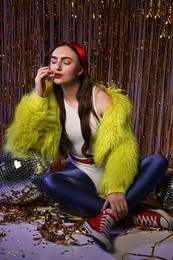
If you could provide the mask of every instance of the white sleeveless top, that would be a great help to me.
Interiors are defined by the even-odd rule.
[[[84,139],[83,139],[81,130],[80,121],[78,114],[78,108],[71,107],[64,99],[66,114],[66,122],[65,126],[69,141],[70,141],[70,153],[75,157],[82,159],[86,159],[82,153],[81,148],[84,143]],[[91,178],[95,185],[97,190],[98,190],[99,183],[101,178],[103,174],[104,168],[102,167],[98,169],[95,164],[89,165],[91,164],[86,164],[78,162],[75,161],[71,159],[72,163]],[[92,133],[90,145],[90,149],[86,152],[92,155],[93,153],[93,147],[95,142],[96,136],[97,131],[99,123],[92,113],[91,112],[90,119],[90,124]],[[93,106],[96,113],[99,119],[101,119],[97,112],[95,102],[95,96],[96,88],[94,85],[92,93]]]

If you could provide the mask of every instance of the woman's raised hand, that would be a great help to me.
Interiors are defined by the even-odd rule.
[[[51,70],[50,70],[49,66],[44,66],[46,67],[42,67],[39,69],[38,70],[37,74],[35,78],[35,92],[38,96],[43,97],[44,93],[46,89],[45,79],[46,80],[48,78],[53,79],[54,75],[54,72]]]

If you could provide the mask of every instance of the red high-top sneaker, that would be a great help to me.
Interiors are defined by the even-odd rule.
[[[111,246],[110,240],[110,236],[109,234],[110,230],[115,223],[114,216],[109,213],[105,211],[104,211],[94,218],[87,221],[84,224],[85,229],[87,230],[89,234],[97,240],[102,246],[105,250],[109,250]]]
[[[132,214],[133,222],[134,225],[141,226],[147,226],[159,228],[170,229],[173,227],[173,221],[171,217],[164,211],[160,209],[142,209],[144,210],[140,210],[135,213]]]

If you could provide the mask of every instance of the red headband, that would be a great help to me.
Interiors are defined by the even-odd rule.
[[[82,47],[78,44],[74,42],[66,41],[69,45],[71,45],[75,48],[79,55],[81,59],[83,68],[83,72],[85,76],[89,76],[88,69],[88,65],[87,56],[85,51],[83,47]]]

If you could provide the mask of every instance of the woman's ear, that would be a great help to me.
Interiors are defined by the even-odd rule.
[[[82,74],[84,70],[83,71],[83,67],[81,67],[80,72],[79,70],[78,75],[81,75]]]

